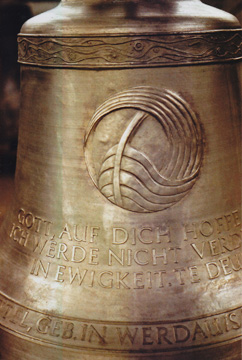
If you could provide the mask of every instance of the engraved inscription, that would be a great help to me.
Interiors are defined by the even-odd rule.
[[[242,254],[241,249],[242,245],[241,228],[241,222],[239,212],[235,210],[230,213],[211,219],[205,220],[199,223],[185,224],[184,229],[185,236],[184,241],[190,243],[191,248],[198,258],[203,261],[209,281],[225,276],[226,277],[234,273],[236,273],[242,270]]]
[[[241,221],[240,216],[238,210],[231,211],[232,212],[216,218],[212,219],[205,220],[199,223],[187,224],[184,225],[184,230],[185,234],[184,241],[195,239],[193,240],[211,238],[211,236],[216,236],[216,235],[220,236],[221,233],[227,232],[232,230],[236,230],[240,232]]]
[[[216,314],[206,315],[199,317],[190,319],[167,321],[146,322],[142,323],[138,322],[129,322],[124,323],[116,321],[99,321],[84,319],[62,317],[56,317],[50,314],[39,312],[24,306],[18,304],[0,294],[0,312],[1,326],[7,331],[16,332],[33,340],[43,340],[48,343],[72,348],[93,349],[103,349],[113,351],[144,353],[175,350],[192,346],[200,347],[216,345],[218,342],[225,343],[241,336],[241,318],[242,308],[237,308]]]
[[[237,253],[239,254],[234,254],[230,256],[221,258],[219,260],[206,263],[206,268],[210,280],[215,279],[221,276],[221,275],[226,276],[238,271],[242,270],[242,253]]]
[[[159,289],[184,286],[192,286],[224,277],[231,281],[242,269],[242,255],[241,251],[242,241],[240,229],[241,225],[239,211],[235,210],[212,219],[204,219],[197,223],[185,224],[178,228],[181,238],[176,238],[174,228],[165,223],[155,226],[144,225],[138,228],[123,224],[112,228],[102,228],[101,225],[71,224],[65,223],[57,229],[52,221],[45,219],[21,208],[16,215],[16,221],[9,230],[10,239],[27,253],[33,254],[34,258],[29,263],[29,273],[34,277],[39,277],[61,284],[68,284],[85,288],[120,289],[130,290]],[[189,261],[185,260],[188,254]]]
[[[150,227],[135,228],[128,229],[123,227],[114,227],[113,230],[112,244],[117,245],[121,245],[127,243],[135,246],[139,244],[152,245],[152,244],[171,243],[171,231],[170,227],[165,224],[158,227],[148,226]]]
[[[111,202],[124,209],[136,212],[153,212],[163,210],[177,203],[190,191],[196,180],[201,166],[203,148],[202,131],[201,126],[195,114],[187,102],[178,95],[171,91],[154,89],[149,87],[139,87],[119,93],[108,100],[100,106],[92,118],[85,138],[86,158],[89,172],[95,184],[106,198]],[[112,132],[112,140],[108,142],[101,140],[109,135],[102,132],[110,121],[110,116],[117,120],[111,124]],[[95,151],[103,156],[96,155]],[[141,142],[142,134],[145,135]]]
[[[104,269],[101,271],[86,269],[82,267],[76,267],[64,265],[60,265],[44,260],[37,259],[33,262],[30,273],[34,276],[51,279],[52,281],[60,283],[68,283],[75,286],[90,287],[100,287],[104,289],[110,289],[114,288],[119,289],[160,289],[166,287],[183,285],[188,283],[192,284],[200,281],[196,266],[185,268],[177,268],[172,271],[171,274],[167,271],[159,268],[155,271],[140,271],[136,272],[130,271],[114,271],[111,269]],[[168,281],[168,275],[170,280]]]

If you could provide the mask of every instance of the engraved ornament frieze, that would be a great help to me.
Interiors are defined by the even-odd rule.
[[[186,64],[216,62],[241,59],[242,53],[241,45],[242,41],[242,35],[241,30],[235,30],[226,31],[210,31],[203,33],[171,34],[163,34],[136,36],[114,36],[106,37],[100,36],[86,37],[64,38],[46,36],[40,37],[20,35],[18,39],[19,51],[19,62],[26,64],[55,67],[59,66],[80,68],[91,67],[105,68],[107,67],[172,66],[179,64]]]

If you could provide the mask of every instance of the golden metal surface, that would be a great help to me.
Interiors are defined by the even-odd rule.
[[[21,64],[21,117],[14,203],[0,230],[0,360],[7,360],[68,360],[150,359],[173,360],[241,360],[241,229],[240,154],[240,89],[238,76],[242,34],[237,20],[232,16],[209,7],[196,0],[139,2],[121,1],[117,2],[79,1],[62,1],[57,8],[30,20],[24,25],[19,36],[19,60]]]

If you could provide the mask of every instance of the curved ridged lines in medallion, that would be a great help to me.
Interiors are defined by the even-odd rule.
[[[174,92],[166,90],[162,91],[148,87],[139,87],[128,91],[124,91],[114,96],[102,104],[97,110],[92,119],[87,132],[86,141],[95,125],[106,115],[116,110],[127,108],[137,109],[135,116],[130,121],[123,133],[118,144],[111,147],[104,156],[96,181],[96,185],[104,196],[113,203],[125,209],[138,212],[151,212],[158,211],[168,208],[182,199],[193,186],[199,172],[202,158],[202,133],[201,126],[195,114],[187,102]],[[160,123],[170,145],[164,160],[159,169],[152,162],[145,150],[135,149],[129,142],[132,136],[150,114]]]

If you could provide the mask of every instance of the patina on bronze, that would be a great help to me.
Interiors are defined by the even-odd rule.
[[[238,67],[242,55],[240,26],[233,16],[207,6],[196,0],[130,1],[66,1],[53,10],[30,20],[24,25],[18,39],[22,78],[21,123],[20,127],[15,200],[1,228],[0,235],[0,351],[2,360],[66,359],[70,360],[139,359],[189,360],[194,359],[239,360],[241,356],[241,209],[239,164],[240,106]]]

